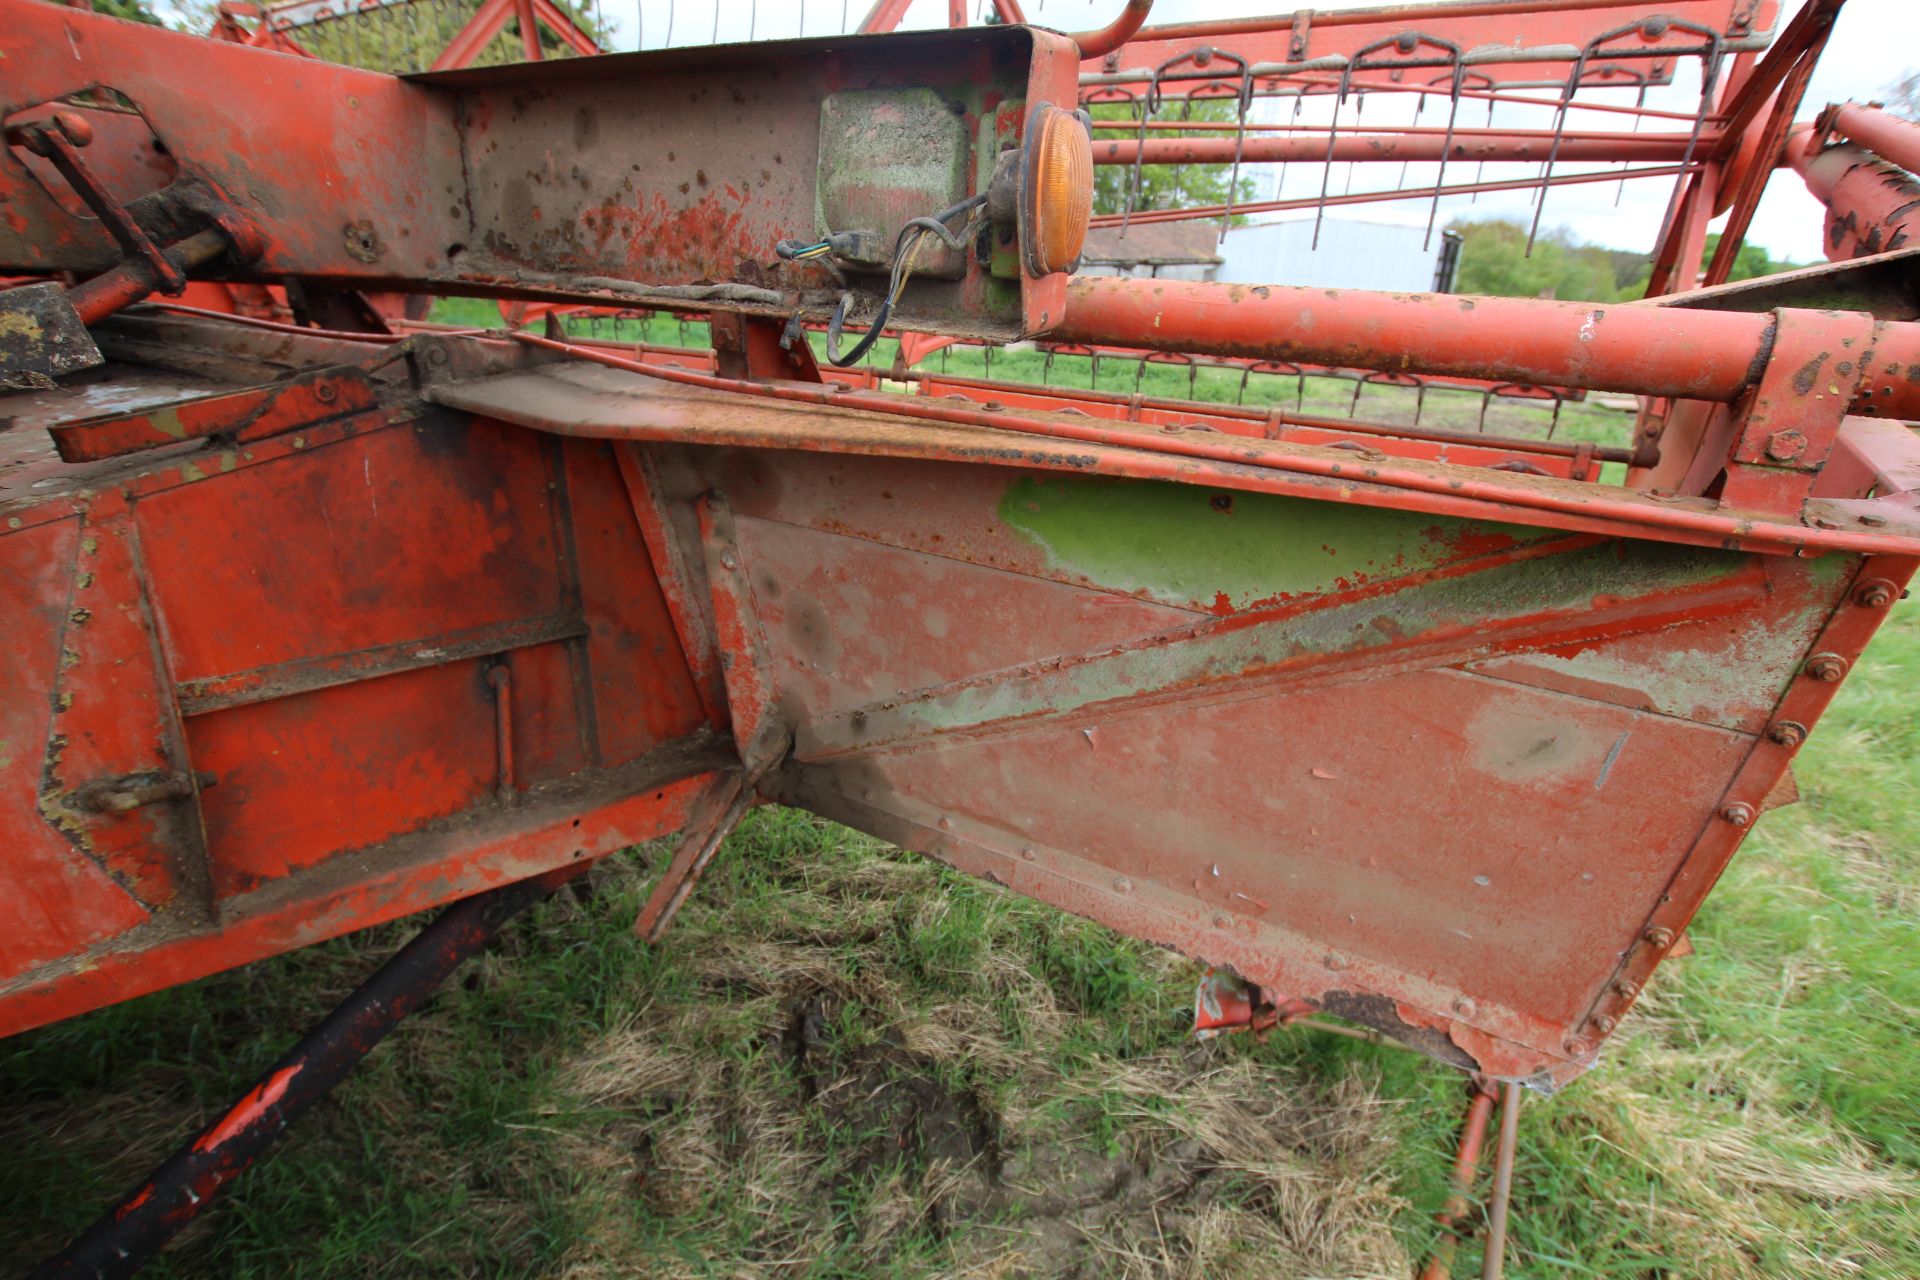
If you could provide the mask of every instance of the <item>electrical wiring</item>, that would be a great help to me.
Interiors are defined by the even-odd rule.
[[[870,328],[848,352],[840,353],[839,342],[852,300],[851,294],[843,294],[827,326],[827,357],[834,367],[846,367],[860,360],[879,338],[911,275],[927,237],[935,236],[950,249],[966,250],[973,217],[957,234],[946,225],[961,214],[975,213],[986,204],[987,196],[983,193],[957,203],[929,217],[917,217],[906,221],[896,238],[888,290]]]

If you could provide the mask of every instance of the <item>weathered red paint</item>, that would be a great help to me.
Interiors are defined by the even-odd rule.
[[[1067,320],[1054,334],[1059,340],[1133,347],[1165,345],[1193,352],[1475,376],[1720,401],[1732,400],[1757,380],[1774,324],[1768,317],[1739,313],[1524,299],[1476,297],[1082,277],[1071,283]],[[1877,363],[1891,372],[1909,370],[1920,357],[1920,324],[1886,323]],[[1900,379],[1875,405],[1893,416],[1920,416],[1920,383]]]
[[[967,132],[972,192],[1029,104],[1105,93],[1334,90],[1329,67],[1245,66],[1229,39],[1272,45],[1279,64],[1365,56],[1349,87],[1429,89],[1496,19],[1516,44],[1469,92],[1494,92],[1632,18],[1629,0],[1343,12],[1146,34],[1088,68],[1064,38],[1009,29],[763,47],[724,67],[694,50],[398,79],[250,49],[276,37],[210,45],[19,0],[0,0],[11,113],[108,83],[138,105],[88,146],[107,190],[173,200],[155,244],[222,237],[200,275],[306,296],[386,286],[709,314],[713,353],[514,334],[515,342],[406,324],[404,341],[145,309],[100,322],[143,284],[41,170],[0,167],[0,268],[97,274],[76,289],[110,363],[90,381],[25,394],[0,447],[0,654],[16,677],[0,698],[0,1035],[677,832],[682,843],[639,923],[657,937],[746,806],[768,797],[807,806],[1113,926],[1232,967],[1283,1002],[1363,1020],[1456,1065],[1510,1079],[1565,1079],[1585,1067],[1678,937],[1920,558],[1920,443],[1892,420],[1920,414],[1920,324],[1865,312],[1614,305],[991,274],[992,249],[912,284],[909,327],[993,340],[1042,333],[1081,352],[1193,367],[1210,353],[1262,372],[1349,371],[1361,383],[1626,390],[1654,400],[1631,449],[1515,439],[917,373],[903,396],[877,370],[820,371],[785,322],[817,322],[843,285],[818,265],[774,261],[775,240],[816,230],[820,103],[846,89],[938,86]],[[1772,4],[1675,0],[1672,14],[1723,33],[1736,70],[1698,135],[1562,135],[1554,157],[1691,161],[1655,255],[1660,288],[1690,287],[1719,190],[1745,211],[1823,27],[1796,23],[1789,54],[1753,63]],[[1111,161],[1532,156],[1542,137],[1446,127],[1384,138],[1302,131],[1100,144]],[[1833,206],[1839,257],[1901,230],[1897,176],[1827,172],[1869,144],[1906,159],[1908,134],[1848,108],[1830,122],[1853,141],[1799,162]],[[1698,31],[1596,45],[1590,78],[1658,82]],[[304,1078],[273,1076],[202,1140],[213,1150],[258,1128]],[[256,110],[211,113],[177,66],[187,53]],[[493,0],[479,26],[532,32],[545,0]],[[1600,483],[1598,464],[1627,461],[1631,484]]]
[[[1628,23],[1647,5],[1636,0],[1483,0],[1477,3],[1371,5],[1350,11],[1313,9],[1272,15],[1143,27],[1123,48],[1083,64],[1086,82],[1104,87],[1143,88],[1157,68],[1206,48],[1247,60],[1257,84],[1282,86],[1374,47],[1369,78],[1385,79],[1396,63],[1415,67],[1394,80],[1419,76],[1421,83],[1443,73],[1447,56],[1436,47],[1421,47],[1415,56],[1375,47],[1410,30],[1468,51],[1498,43],[1502,57],[1472,62],[1475,86],[1560,84],[1570,69],[1560,50],[1583,47],[1604,33]],[[1594,86],[1668,82],[1676,57],[1663,51],[1697,46],[1697,36],[1674,33],[1650,45],[1639,41],[1610,44],[1585,70],[1581,83]],[[1780,9],[1773,0],[1755,6],[1746,0],[1663,0],[1658,13],[1713,28],[1733,47],[1760,48]],[[1221,83],[1238,86],[1241,68],[1223,57],[1181,65],[1162,92],[1220,92]],[[1528,58],[1523,51],[1536,49],[1541,56]]]
[[[205,1153],[215,1150],[264,1118],[268,1109],[277,1104],[285,1094],[290,1083],[303,1067],[295,1062],[276,1070],[263,1082],[250,1091],[219,1121],[196,1140],[192,1150]],[[137,1208],[151,1190],[136,1197],[131,1207]]]

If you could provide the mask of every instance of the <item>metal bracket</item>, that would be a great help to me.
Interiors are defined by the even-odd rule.
[[[129,257],[140,259],[153,271],[158,290],[172,297],[184,292],[187,276],[165,255],[125,208],[114,200],[84,162],[78,151],[93,140],[93,128],[85,118],[73,112],[56,112],[49,122],[32,122],[7,129],[6,141],[47,159],[98,218]]]
[[[1799,515],[1815,478],[1831,454],[1843,419],[1871,367],[1880,324],[1864,313],[1843,313],[1782,309],[1776,312],[1775,340],[1757,387],[1746,398],[1729,457],[1722,501],[1743,508]]]

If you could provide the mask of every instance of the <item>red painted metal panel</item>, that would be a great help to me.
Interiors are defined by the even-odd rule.
[[[51,740],[56,680],[82,533],[77,520],[61,520],[32,529],[0,534],[0,664],[8,674],[0,691],[0,827],[5,830],[4,866],[7,891],[0,894],[0,984],[36,964],[50,961],[137,925],[148,917],[145,909],[44,817],[40,809],[41,777]]]
[[[221,927],[130,936],[123,945],[86,952],[84,964],[53,966],[0,987],[0,1037],[413,913],[493,886],[508,883],[668,834],[685,822],[691,800],[713,784],[714,775],[691,761],[664,770],[657,778],[620,797],[586,794],[563,806],[508,814],[470,829],[429,833],[393,846],[377,864],[334,877],[291,878],[228,904]]]
[[[1067,586],[942,554],[905,551],[855,537],[823,533],[769,520],[741,518],[742,552],[752,567],[762,626],[780,638],[773,646],[784,712],[798,721],[986,671],[1010,668],[1061,652],[1091,649],[1192,622],[1192,611]]]
[[[57,677],[52,735],[43,774],[43,815],[151,909],[164,907],[183,891],[191,891],[201,845],[197,823],[175,803],[150,803],[126,811],[102,810],[85,802],[86,792],[134,775],[185,777],[186,756],[140,569],[140,545],[125,501],[111,491],[95,501],[81,529]]]
[[[963,829],[1088,860],[1134,884],[1105,913],[1124,920],[1127,901],[1160,890],[1198,926],[1224,911],[1230,932],[1265,962],[1239,971],[1268,989],[1320,1001],[1352,987],[1362,969],[1366,986],[1444,1016],[1463,995],[1479,1005],[1468,1024],[1556,1056],[1644,922],[1675,864],[1711,813],[1719,788],[1676,788],[1675,769],[1724,779],[1747,751],[1741,736],[1443,670],[1424,670],[1274,694],[1116,713],[872,761],[858,776],[868,789],[881,779],[906,808],[949,817]],[[1329,950],[1350,962],[1333,972],[1322,961]]]
[[[225,898],[343,852],[361,849],[461,811],[492,794],[495,783],[494,705],[479,662],[469,661],[359,681],[192,718],[187,729],[195,765],[220,779],[200,800],[207,827],[210,871],[215,895]]]
[[[563,608],[548,471],[539,438],[479,422],[465,426],[422,422],[327,445],[290,438],[294,451],[285,461],[220,473],[236,459],[219,454],[192,464],[205,477],[140,502],[139,517],[175,677],[182,681],[204,680],[382,646],[421,642],[482,626],[556,614]],[[275,529],[309,531],[301,536],[262,536]]]
[[[582,645],[586,685],[592,691],[597,764],[621,765],[665,742],[699,729],[707,718],[671,620],[611,444],[597,441],[565,441],[566,488],[581,605],[588,629]]]

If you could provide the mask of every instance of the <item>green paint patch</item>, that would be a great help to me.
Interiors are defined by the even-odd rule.
[[[1557,535],[1540,529],[1181,484],[1085,477],[1027,477],[1011,483],[998,509],[1002,520],[1047,554],[1049,566],[1090,584],[1164,602],[1225,612],[1301,597],[1334,593]]]
[[[174,439],[183,440],[187,435],[186,427],[180,420],[177,409],[173,407],[164,407],[151,410],[148,415],[148,421],[155,430]]]

